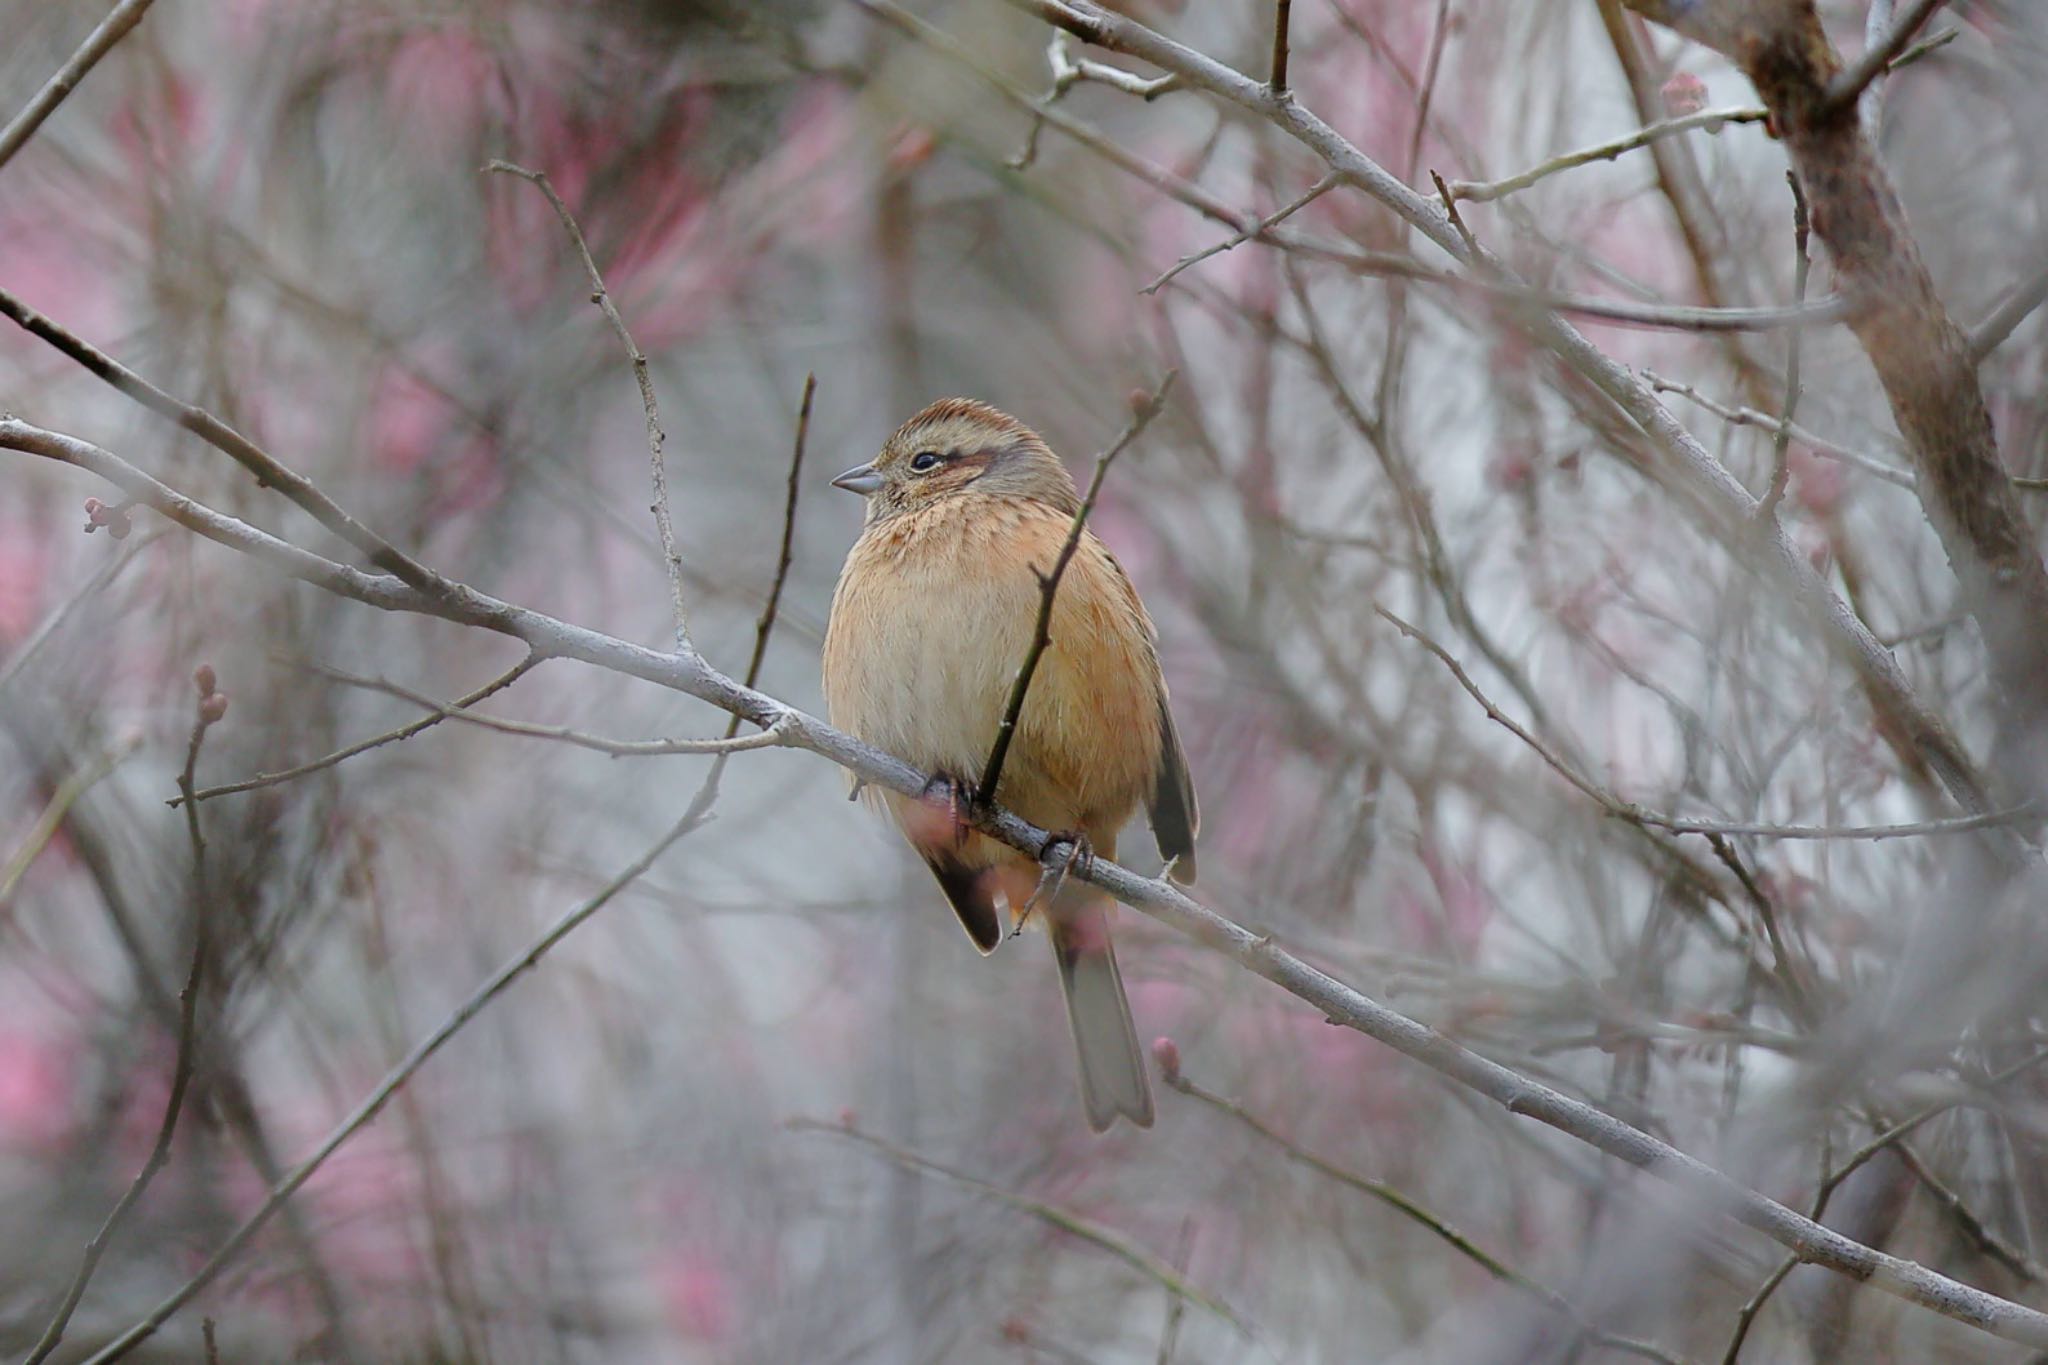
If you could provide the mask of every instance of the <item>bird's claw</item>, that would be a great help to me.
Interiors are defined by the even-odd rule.
[[[920,798],[939,806],[945,811],[949,822],[953,842],[957,845],[964,842],[978,813],[974,786],[963,779],[943,772],[930,777]]]

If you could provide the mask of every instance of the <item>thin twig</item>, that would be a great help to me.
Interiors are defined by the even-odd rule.
[[[1959,28],[1946,28],[1910,45],[1887,64],[1886,75],[1892,74],[1922,59],[1957,39],[1963,31]]]
[[[1789,482],[1789,449],[1794,415],[1802,393],[1800,376],[1802,332],[1794,328],[1789,335],[1782,412],[1774,433],[1772,471],[1765,496],[1761,500],[1756,516],[1761,520],[1774,519]],[[1794,306],[1804,303],[1810,265],[1808,206],[1796,172],[1787,169],[1786,179],[1792,195],[1795,249]]]
[[[112,772],[134,749],[139,741],[97,755],[78,771],[69,774],[60,781],[19,846],[0,866],[0,916],[4,916],[10,907],[15,890],[28,869],[61,828],[71,808],[83,794]]]
[[[105,563],[74,593],[50,612],[20,644],[10,652],[0,670],[0,692],[4,692],[7,687],[47,641],[82,604],[106,586],[149,545],[164,533],[164,528],[157,527],[135,538],[116,556]]]
[[[389,680],[353,674],[330,666],[308,662],[303,667],[339,683],[396,697],[433,712],[436,719],[449,719],[506,734],[557,741],[618,757],[725,754],[787,745],[787,733],[772,726],[754,734],[736,738],[731,732],[723,738],[701,739],[617,740],[564,727],[523,722],[476,713],[460,703],[446,703]]]
[[[1788,425],[1792,436],[1821,456],[1851,465],[1895,486],[1911,490],[1917,487],[1917,477],[1912,471],[1888,464],[1843,446],[1795,423]],[[1769,431],[1775,431],[1783,421],[1782,416],[1774,416],[1750,407],[1731,407],[1707,396],[1691,385],[1666,379],[1653,371],[1644,370],[1641,377],[1655,392],[1676,394],[1687,399],[1731,425],[1750,426]]]
[[[1506,1265],[1428,1209],[1391,1186],[1343,1168],[1297,1145],[1238,1103],[1201,1086],[1178,1071],[1164,1072],[1163,1081],[1170,1087],[1228,1115],[1303,1166],[1377,1200],[1422,1227],[1483,1268],[1491,1276],[1527,1294],[1572,1323],[1586,1341],[1667,1365],[1682,1365],[1682,1361],[1653,1345],[1610,1333],[1590,1321],[1583,1312],[1562,1295]]]
[[[1867,86],[1886,71],[1932,14],[1946,0],[1917,0],[1896,23],[1882,43],[1868,49],[1855,63],[1838,74],[1829,84],[1819,106],[1818,115],[1825,116],[1837,112],[1855,103]]]
[[[800,475],[804,461],[816,387],[815,373],[807,375],[801,399],[787,480],[781,539],[776,571],[762,611],[756,622],[755,640],[743,682],[750,689],[757,685],[770,638],[777,620],[781,598],[793,557],[793,539],[800,486]],[[733,739],[742,723],[738,715],[733,715],[724,738]]]
[[[186,757],[176,784],[187,799],[186,823],[191,854],[191,876],[194,935],[190,966],[179,996],[178,1034],[169,1095],[155,1138],[141,1169],[92,1237],[53,1317],[24,1360],[22,1365],[41,1365],[61,1343],[69,1323],[112,1238],[168,1161],[171,1145],[195,1070],[200,997],[210,954],[212,908],[205,863],[206,846],[196,805],[191,802],[196,766],[206,732],[219,716],[207,709],[211,695],[198,697]]]
[[[1272,214],[1249,224],[1227,239],[1180,258],[1175,264],[1138,292],[1149,297],[1190,267],[1221,253],[1231,250],[1249,240],[1262,235],[1326,193],[1340,183],[1339,177],[1333,174],[1325,176],[1308,190]]]
[[[1288,89],[1288,72],[1292,0],[1276,0],[1272,52],[1268,85],[1271,91],[1277,96],[1286,94]]]
[[[327,1136],[314,1151],[271,1187],[264,1199],[187,1281],[166,1297],[143,1318],[88,1359],[85,1365],[111,1365],[152,1335],[187,1302],[206,1288],[286,1203],[337,1150],[371,1122],[398,1091],[435,1053],[555,946],[649,868],[671,846],[706,822],[709,804],[701,792],[674,827],[595,894],[560,917],[526,949],[500,967],[431,1032],[419,1042]],[[187,812],[196,811],[196,804],[188,800]]]
[[[1648,146],[1656,141],[1696,129],[1716,131],[1724,125],[1764,121],[1768,114],[1761,107],[1734,107],[1701,111],[1653,123],[1631,134],[1551,158],[1519,174],[1489,182],[1450,181],[1450,192],[1457,201],[1490,202],[1528,188],[1555,174],[1594,162],[1616,159],[1629,151]]]
[[[1006,705],[974,798],[981,807],[993,806],[1001,774],[1035,670],[1050,642],[1050,625],[1058,586],[1081,541],[1087,521],[1109,467],[1158,414],[1179,372],[1170,369],[1156,389],[1145,400],[1113,444],[1097,459],[1088,489],[1073,517],[1067,536],[1049,572],[1032,566],[1040,586],[1041,599],[1030,646],[1015,675]]]
[[[1417,95],[1416,115],[1403,164],[1402,180],[1412,182],[1420,163],[1421,148],[1428,128],[1430,111],[1441,69],[1442,57],[1449,37],[1451,0],[1439,0]]]
[[[647,358],[632,337],[602,277],[574,215],[544,173],[493,158],[483,169],[523,178],[539,188],[557,214],[588,277],[591,288],[591,302],[598,307],[625,349],[641,398],[646,430],[653,501],[651,509],[656,521],[669,583],[677,653],[691,652],[684,582],[684,571],[671,517],[664,453],[665,441]]]
[[[1174,1267],[1119,1232],[1073,1212],[1018,1193],[940,1163],[847,1124],[800,1118],[789,1120],[786,1126],[794,1131],[822,1133],[855,1141],[875,1150],[905,1169],[937,1176],[1037,1218],[1051,1226],[1105,1250],[1179,1297],[1192,1303],[1232,1326],[1248,1340],[1257,1340],[1252,1326],[1227,1304],[1188,1281]]]
[[[1969,339],[1972,358],[1980,362],[2008,338],[2016,328],[2048,298],[2048,270],[2044,270],[2015,288],[1997,304],[1991,313],[1971,331]]]
[[[1155,1358],[1155,1365],[1170,1365],[1177,1345],[1186,1303],[1185,1296],[1169,1292],[1160,1346]],[[1195,1235],[1195,1223],[1190,1216],[1184,1219],[1172,1264],[1177,1273],[1186,1274]]]
[[[1051,101],[1060,98],[1075,84],[1085,81],[1098,83],[1148,101],[1177,87],[1179,79],[1171,74],[1148,78],[1089,58],[1077,58],[1073,55],[1070,36],[1056,31],[1048,55],[1054,78],[1054,85],[1046,98]]]
[[[395,729],[346,746],[310,762],[274,773],[260,773],[241,781],[200,789],[192,798],[201,802],[218,797],[281,784],[337,765],[368,750],[408,739],[448,719],[451,713],[463,711],[511,685],[542,661],[542,655],[530,651],[520,662],[504,673],[442,707],[436,702],[434,713]],[[171,800],[174,806],[185,800],[182,795]]]
[[[1546,764],[1611,817],[1680,834],[1789,840],[1854,840],[1879,841],[1897,838],[1963,833],[2013,824],[2033,816],[2032,807],[2024,806],[1947,819],[1888,825],[1838,827],[1706,821],[1679,818],[1652,811],[1621,799],[1581,773],[1534,734],[1500,709],[1478,686],[1458,660],[1428,634],[1375,603],[1374,612],[1434,655],[1489,717],[1531,748]]]
[[[154,0],[121,0],[58,71],[54,73],[22,110],[0,132],[0,167],[4,167],[96,64],[139,22]]]

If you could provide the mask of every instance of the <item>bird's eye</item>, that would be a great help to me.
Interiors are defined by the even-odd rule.
[[[915,455],[910,462],[910,467],[913,472],[927,472],[935,468],[942,463],[943,458],[939,453],[931,451],[924,451]]]

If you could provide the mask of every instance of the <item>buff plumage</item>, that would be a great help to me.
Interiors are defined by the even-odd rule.
[[[1028,650],[1040,601],[1039,573],[1051,570],[1080,501],[1065,468],[1034,432],[987,405],[956,398],[931,405],[897,430],[876,460],[835,480],[867,498],[867,522],[841,573],[824,649],[824,688],[833,724],[961,787],[972,789],[988,756],[1017,669]],[[1160,670],[1152,624],[1122,568],[1092,532],[1085,532],[1056,594],[1048,647],[1031,685],[995,799],[1041,828],[1084,834],[1098,855],[1114,858],[1118,834],[1134,813],[1145,808],[1178,880],[1192,881],[1198,813]],[[1096,889],[1071,880],[1037,910],[1053,941],[1079,1053],[1083,1100],[1091,1125],[1101,1131],[1119,1115],[1149,1126],[1152,1099],[1108,930],[1114,903]],[[1000,843],[960,828],[933,803],[882,792],[877,798],[930,866],[977,948],[991,952],[1036,885],[1036,864]]]

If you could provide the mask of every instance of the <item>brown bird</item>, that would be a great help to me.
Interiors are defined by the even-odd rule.
[[[1041,601],[1040,575],[1051,572],[1081,502],[1072,479],[1045,441],[1017,420],[978,401],[949,399],[932,404],[894,432],[873,462],[847,471],[832,482],[866,497],[866,521],[837,584],[823,654],[824,690],[833,724],[937,777],[924,799],[869,789],[929,866],[976,947],[987,955],[1030,904],[1040,870],[1031,859],[964,826],[957,804],[979,784],[1018,669],[1029,650]],[[1085,531],[1056,591],[1048,636],[1001,773],[996,802],[1044,829],[1080,837],[1097,853],[1113,859],[1121,827],[1143,805],[1175,880],[1192,883],[1199,812],[1157,657],[1155,630],[1127,576],[1094,533]],[[1043,920],[1054,947],[1079,1056],[1081,1089],[1089,1124],[1102,1132],[1119,1114],[1148,1127],[1154,1114],[1146,1070],[1110,940],[1111,897],[1078,879],[1065,879],[1032,915]]]

